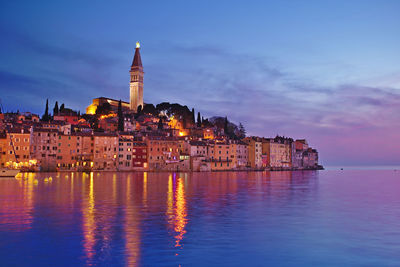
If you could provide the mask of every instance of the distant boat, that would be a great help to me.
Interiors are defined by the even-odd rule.
[[[11,169],[1,168],[0,171],[0,177],[15,177],[20,171],[21,170]]]

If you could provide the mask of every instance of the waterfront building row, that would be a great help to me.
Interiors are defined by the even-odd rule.
[[[22,128],[15,127],[0,135],[0,166],[44,171],[57,170],[75,170],[79,171],[102,170],[115,170],[128,171],[137,170],[160,171],[208,171],[261,169],[314,169],[318,167],[318,154],[316,150],[308,147],[306,140],[293,140],[289,138],[279,137],[273,138],[247,137],[242,140],[191,138],[154,135],[141,136],[130,133],[76,132],[66,134],[63,129],[51,128]]]

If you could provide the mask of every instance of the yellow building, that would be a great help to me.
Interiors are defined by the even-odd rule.
[[[209,148],[208,150],[209,154],[208,157],[211,163],[211,169],[212,171],[217,170],[229,170],[233,168],[234,168],[233,161],[231,157],[231,151],[230,144],[226,142],[212,142],[209,144]]]
[[[30,159],[30,135],[29,131],[22,129],[11,129],[6,136],[2,141],[3,158],[2,160],[3,166],[8,167],[16,168],[29,167],[32,162]]]
[[[98,97],[100,98],[95,98],[92,100],[92,104],[87,107],[86,110],[86,114],[91,114],[91,115],[95,114],[98,107],[103,105],[105,104],[109,104],[111,108],[114,112],[117,112],[119,103],[119,100],[103,97]],[[122,101],[121,102],[122,108],[124,109],[128,109],[130,108],[130,104],[128,102]]]
[[[248,158],[249,164],[251,168],[260,169],[262,168],[262,145],[261,138],[257,137],[247,137],[242,140],[247,144],[248,144]]]

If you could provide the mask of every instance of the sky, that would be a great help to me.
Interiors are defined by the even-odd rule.
[[[235,123],[243,123],[249,135],[273,137],[278,134],[295,138],[306,138],[311,146],[318,150],[321,164],[332,166],[369,165],[400,165],[400,25],[400,1],[355,1],[164,1],[16,1],[0,2],[0,98],[6,111],[29,111],[42,114],[48,97],[51,109],[56,101],[83,112],[93,99],[102,96],[129,101],[129,70],[136,42],[140,41],[144,72],[144,102],[156,104],[162,102],[180,103],[201,112],[204,117],[225,116]]]

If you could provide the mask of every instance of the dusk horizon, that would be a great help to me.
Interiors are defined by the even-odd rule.
[[[400,266],[400,147],[397,140],[400,135],[400,0],[275,1],[271,0],[222,1],[103,1],[37,1],[17,0],[0,2],[0,250],[1,266],[217,266],[296,266]]]
[[[55,100],[83,113],[93,98],[102,96],[129,101],[129,69],[136,42],[141,41],[145,72],[145,85],[144,102],[156,104],[163,102],[178,103],[201,112],[204,117],[225,116],[235,123],[244,125],[248,135],[271,137],[278,135],[301,139],[306,138],[312,146],[318,149],[322,165],[344,166],[353,165],[400,165],[400,151],[390,140],[395,140],[400,130],[400,68],[397,58],[400,38],[397,33],[400,22],[397,12],[400,6],[398,1],[321,3],[304,6],[300,3],[275,4],[256,1],[252,4],[234,4],[221,2],[208,9],[205,4],[176,4],[159,2],[156,6],[139,2],[111,7],[105,3],[71,5],[48,2],[39,5],[26,1],[22,8],[19,2],[1,4],[0,32],[4,39],[1,44],[0,87],[1,99],[6,111],[28,111],[42,115],[47,97],[53,107]],[[244,19],[240,15],[252,13]],[[218,20],[222,14],[225,20]]]

